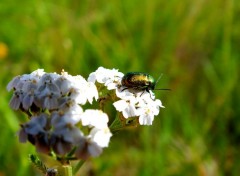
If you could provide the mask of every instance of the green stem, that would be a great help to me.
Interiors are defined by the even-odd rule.
[[[80,160],[76,165],[74,168],[73,172],[74,176],[79,170],[85,162],[85,160]]]
[[[139,124],[138,117],[130,117],[126,119],[122,116],[120,112],[118,112],[115,119],[114,120],[110,126],[110,129],[113,134],[114,134],[119,131],[127,128],[135,127],[139,126]]]
[[[111,123],[110,128],[110,129],[113,134],[122,129],[123,129],[123,125],[122,122],[119,117],[120,115],[118,112],[113,122]]]
[[[58,169],[59,174],[58,172],[58,174],[62,176],[73,176],[72,167],[71,165],[64,165],[62,166]]]

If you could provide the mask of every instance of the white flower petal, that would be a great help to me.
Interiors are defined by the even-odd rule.
[[[18,110],[22,102],[23,98],[23,96],[24,96],[22,91],[15,91],[10,101],[9,106],[14,110]]]
[[[102,152],[102,148],[95,143],[96,142],[92,142],[88,144],[88,151],[91,156],[95,157],[99,156]]]
[[[153,119],[154,121],[154,116],[150,114],[142,114],[141,116],[140,114],[139,120],[139,124],[142,125],[152,125]]]
[[[122,111],[123,115],[125,118],[137,116],[137,110],[135,106],[131,104],[130,103],[128,107],[127,105],[127,108]]]
[[[26,94],[28,95],[25,95],[22,101],[23,108],[26,110],[28,110],[31,106],[34,100],[34,95],[30,94]]]
[[[119,100],[113,103],[113,104],[116,109],[116,110],[121,112],[125,109],[126,109],[129,104],[130,103],[128,103],[124,100]]]
[[[89,109],[87,110],[82,114],[81,115],[82,125],[85,126],[92,126],[100,129],[103,128],[107,127],[108,119],[108,115],[103,112],[99,110],[93,110]]]
[[[17,87],[18,84],[21,80],[21,76],[17,76],[15,77],[9,82],[7,86],[7,90],[9,91],[16,87]]]
[[[108,147],[108,146],[110,139],[110,138],[112,135],[109,129],[109,128],[100,129],[96,128],[93,128],[91,131],[89,137],[90,135],[91,140],[95,142],[95,144],[96,142],[98,146],[103,147]]]

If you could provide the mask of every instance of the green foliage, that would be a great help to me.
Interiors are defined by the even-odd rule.
[[[239,105],[240,95],[239,74],[240,56],[239,52],[240,24],[239,18],[240,2],[232,0],[219,0],[211,1],[197,0],[173,1],[153,0],[109,1],[105,0],[79,1],[68,1],[64,0],[54,1],[33,1],[27,0],[17,3],[12,0],[0,0],[0,15],[1,19],[0,32],[0,46],[0,81],[0,93],[1,97],[0,106],[1,121],[0,128],[0,175],[36,175],[27,159],[28,153],[35,153],[34,148],[29,144],[20,144],[15,134],[19,128],[19,123],[25,122],[23,114],[13,112],[9,107],[10,93],[6,93],[6,85],[14,76],[31,72],[38,68],[43,68],[48,72],[59,72],[63,69],[73,75],[80,74],[86,76],[100,66],[118,69],[122,72],[136,71],[147,72],[156,79],[162,72],[163,75],[156,88],[171,88],[171,92],[156,91],[156,96],[161,99],[165,107],[150,127],[142,127],[117,133],[111,140],[110,147],[106,149],[100,157],[87,161],[80,171],[85,175],[136,175],[140,176],[155,175],[238,175],[240,171],[240,151],[240,110]],[[3,57],[1,53],[5,51],[3,46],[7,47],[7,56]]]
[[[46,173],[48,168],[45,166],[45,165],[36,155],[30,154],[29,157],[29,159],[33,165],[34,166],[40,171],[44,174]]]

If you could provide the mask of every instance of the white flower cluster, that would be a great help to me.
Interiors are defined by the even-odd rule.
[[[111,135],[112,135],[108,127],[108,116],[100,110],[89,109],[85,110],[80,106],[86,104],[87,102],[92,103],[93,99],[98,100],[98,92],[94,83],[86,81],[82,76],[71,76],[66,72],[62,72],[61,75],[54,73],[46,73],[41,68],[31,73],[16,77],[8,84],[7,89],[8,91],[13,90],[14,92],[10,102],[10,107],[15,110],[19,109],[28,114],[30,119],[27,123],[21,125],[21,129],[19,133],[19,138],[21,142],[26,142],[27,140],[33,144],[39,152],[48,153],[48,154],[53,151],[60,156],[64,156],[70,152],[75,151],[74,155],[78,158],[86,159],[90,156],[97,156],[101,153],[103,148],[108,146]]]
[[[121,80],[124,75],[124,74],[115,69],[109,70],[111,69],[106,69],[102,67],[99,67],[96,71],[91,73],[88,78],[88,81],[91,82],[95,83],[97,80],[97,82],[102,84],[107,87],[108,90],[112,90],[118,88],[121,84]]]
[[[130,117],[137,117],[140,125],[152,125],[153,119],[154,121],[154,116],[158,115],[160,110],[160,108],[164,108],[164,107],[159,99],[155,99],[154,94],[150,89],[150,94],[146,91],[143,92],[135,91],[127,89],[121,85],[122,77],[123,79],[124,74],[115,69],[109,70],[111,69],[106,69],[102,67],[99,67],[96,71],[90,74],[88,78],[88,81],[93,83],[97,82],[106,86],[108,90],[112,90],[115,89],[116,91],[116,95],[119,99],[115,102],[113,104],[117,111],[122,112],[123,115],[126,119]]]
[[[155,116],[159,114],[160,108],[164,107],[159,99],[155,99],[154,93],[151,91],[130,89],[122,85],[122,81],[124,74],[115,69],[112,70],[99,67],[96,71],[90,74],[87,81],[81,75],[73,76],[63,71],[60,75],[55,73],[46,73],[41,69],[35,71],[30,74],[26,74],[13,78],[7,86],[8,91],[13,90],[13,95],[9,103],[11,108],[15,110],[20,110],[26,113],[29,117],[29,121],[21,125],[21,129],[19,132],[19,138],[20,142],[24,142],[28,141],[35,145],[37,151],[48,154],[54,152],[57,156],[62,157],[72,156],[77,158],[86,159],[91,156],[97,156],[102,153],[102,149],[108,146],[110,139],[112,135],[108,126],[108,115],[101,110],[93,109],[84,109],[83,106],[87,103],[92,104],[94,99],[99,101],[101,108],[101,101],[112,100],[113,105],[120,115],[115,117],[120,119],[122,127],[126,127],[122,124],[136,118],[137,123],[141,125],[152,125]],[[111,129],[114,130],[113,125]]]

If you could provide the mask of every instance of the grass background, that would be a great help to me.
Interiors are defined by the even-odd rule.
[[[135,129],[124,131],[112,137],[110,145],[100,157],[87,161],[81,169],[82,175],[113,175],[118,176],[129,175],[134,176],[163,175],[176,176],[197,175],[201,176],[224,175],[238,175],[240,171],[240,103],[239,67],[240,59],[240,2],[235,0],[196,0],[172,1],[156,0],[133,0],[129,1],[83,0],[36,1],[27,0],[19,2],[12,0],[0,0],[0,7],[0,82],[0,112],[1,116],[0,131],[0,175],[36,175],[27,158],[29,153],[35,153],[34,146],[19,143],[15,133],[19,128],[19,123],[25,121],[23,114],[10,110],[8,103],[12,94],[6,91],[6,85],[14,76],[31,72],[38,68],[44,68],[46,72],[59,72],[64,69],[73,75],[81,74],[85,77],[100,66],[108,68],[118,68],[121,72],[136,71],[146,72],[157,78],[161,73],[165,74],[157,85],[162,88],[172,88],[171,92],[157,91],[156,96],[161,99],[166,108],[156,117],[152,126],[146,126]]]

